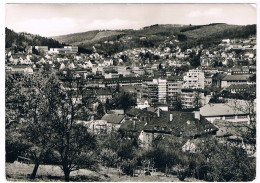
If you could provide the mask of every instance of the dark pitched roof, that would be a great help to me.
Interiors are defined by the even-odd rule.
[[[17,59],[21,57],[23,60],[26,59],[26,55],[20,54],[15,54],[11,56],[14,58],[12,59]]]
[[[114,92],[114,90],[108,89],[98,89],[97,91],[96,89],[96,94],[99,95],[112,95]]]
[[[130,110],[126,111],[126,115],[131,116],[139,116],[154,117],[156,114],[155,113],[150,111],[138,109],[136,108],[131,108]]]
[[[112,114],[105,114],[102,118],[102,120],[104,120],[108,122],[109,123],[118,124],[122,123],[120,122],[126,117],[124,115]]]
[[[226,76],[221,80],[226,81],[235,81],[233,80],[242,81],[247,81],[249,79],[251,75],[228,75]]]
[[[121,130],[133,132],[138,132],[140,133],[144,127],[146,123],[145,121],[135,121],[135,122],[132,120],[126,120],[120,127]]]
[[[217,128],[208,121],[203,117],[202,116],[200,120],[194,118],[194,114],[190,112],[172,111],[161,111],[159,117],[156,117],[149,123],[144,127],[144,131],[149,132],[165,133],[172,134],[178,136],[182,135],[187,137],[196,136],[202,135],[210,132],[217,131]],[[172,121],[170,121],[170,114],[172,114]]]

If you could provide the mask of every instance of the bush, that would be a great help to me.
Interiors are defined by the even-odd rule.
[[[177,174],[177,178],[181,181],[184,181],[185,177],[186,178],[188,171],[187,172],[187,167],[185,167],[182,165],[179,164],[175,166],[175,170]]]
[[[121,168],[123,172],[124,173],[128,175],[131,175],[132,177],[133,173],[133,172],[137,162],[134,158],[133,160],[128,159],[128,160],[123,161],[121,165]]]

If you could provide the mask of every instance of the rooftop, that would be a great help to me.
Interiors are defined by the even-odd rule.
[[[241,81],[245,81],[250,80],[248,79],[252,76],[250,75],[228,75],[226,76],[221,80],[226,81],[235,81],[233,80]]]
[[[102,120],[104,120],[108,122],[109,123],[118,124],[122,123],[120,122],[126,117],[124,115],[112,114],[105,114],[102,118]]]
[[[202,116],[200,120],[194,118],[194,114],[190,112],[174,111],[161,111],[159,117],[153,118],[153,120],[145,126],[144,130],[147,131],[159,132],[164,133],[170,133],[175,135],[178,136],[182,135],[188,137],[199,135],[202,135],[209,132],[217,131],[218,129],[203,117]],[[170,113],[172,116],[172,121],[170,121]]]
[[[232,115],[245,114],[245,113],[239,110],[237,106],[237,109],[235,106],[231,106],[225,103],[215,103],[213,104],[208,104],[200,108],[200,113],[201,115],[206,117],[213,116],[217,116]]]

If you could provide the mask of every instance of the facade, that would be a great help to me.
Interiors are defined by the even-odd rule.
[[[194,70],[189,70],[183,78],[183,88],[200,89],[204,89],[204,72],[200,70],[196,69],[192,69]]]
[[[71,53],[77,53],[78,51],[78,47],[76,46],[64,46],[65,49],[70,49],[71,51]]]
[[[111,72],[109,73],[105,73],[104,77],[106,78],[104,79],[108,79],[119,78],[119,74],[116,72]]]
[[[221,81],[221,87],[224,88],[228,87],[233,84],[238,85],[238,84],[243,85],[249,84],[250,83],[249,81],[249,77],[250,79],[251,75],[228,75],[224,77]]]
[[[173,103],[177,102],[177,98],[181,92],[182,85],[182,81],[167,79],[167,98],[168,102],[172,104]]]
[[[158,102],[161,103],[166,103],[167,95],[167,80],[165,79],[158,79]]]
[[[98,89],[100,90],[96,90],[96,95],[97,99],[101,101],[102,103],[106,103],[107,99],[112,99],[113,95],[113,91],[109,89]]]
[[[158,83],[156,79],[151,79],[147,80],[144,80],[142,84],[142,85],[144,89],[143,91],[145,96],[146,96],[155,101],[158,101]]]
[[[165,104],[168,102],[172,103],[176,102],[178,94],[182,93],[181,92],[182,85],[182,81],[181,80],[171,79],[148,79],[143,81],[144,95],[148,97],[154,101]]]
[[[77,53],[78,51],[78,47],[76,46],[64,46],[64,48],[50,48],[49,53],[56,54],[70,54]]]
[[[48,46],[35,46],[35,49],[39,51],[40,52],[46,52],[44,53],[48,52]]]
[[[32,68],[25,65],[19,65],[11,67],[9,71],[18,73],[33,74],[33,69]]]
[[[105,79],[101,82],[107,87],[117,87],[119,85],[120,87],[125,86],[141,86],[142,84],[142,78],[138,77],[125,77],[123,78],[115,78]]]
[[[140,109],[144,109],[150,107],[148,100],[144,99],[137,99],[137,104],[136,108]]]
[[[205,105],[205,103],[208,103],[210,99],[206,98],[204,95],[204,93],[198,90],[190,89],[182,89],[181,92],[181,98],[182,108],[184,109],[197,108],[201,106]]]
[[[252,85],[238,84],[237,85],[233,84],[231,85],[225,89],[231,93],[246,93],[255,94],[256,92],[256,85]]]

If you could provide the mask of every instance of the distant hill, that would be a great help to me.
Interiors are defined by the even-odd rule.
[[[62,44],[58,41],[51,38],[44,37],[37,35],[32,34],[23,32],[21,33],[17,33],[10,29],[6,28],[5,29],[5,48],[14,48],[23,49],[29,46],[46,46],[54,48],[57,47],[62,47],[65,45],[63,44]]]
[[[60,42],[69,44],[78,45],[87,43],[91,43],[97,41],[98,41],[103,38],[112,36],[117,35],[124,34],[124,32],[116,31],[112,31],[110,30],[106,31],[102,31],[94,30],[96,31],[91,31],[79,33],[64,35],[60,36],[56,36],[52,37],[54,39],[59,41]]]
[[[222,39],[229,38],[246,38],[252,35],[256,35],[256,25],[249,25],[245,26],[237,25],[231,25],[223,23],[213,23],[215,24],[199,25],[164,24],[157,24],[145,27],[138,30],[129,29],[121,30],[97,30],[85,32],[71,34],[58,36],[47,38],[36,35],[25,33],[16,33],[6,27],[6,48],[17,46],[22,48],[28,46],[45,45],[51,47],[61,47],[66,44],[70,44],[79,46],[79,51],[83,53],[91,53],[93,45],[95,47],[97,52],[110,55],[124,50],[142,47],[156,47],[163,43],[171,41],[175,43],[170,47],[173,47],[177,45],[184,49],[203,44],[205,49],[206,48],[220,43]],[[180,41],[176,44],[176,39]]]
[[[207,37],[216,34],[220,36],[233,37],[234,33],[236,38],[240,36],[244,37],[244,34],[250,33],[251,34],[255,34],[256,30],[256,25],[240,26],[242,25],[232,25],[221,23],[213,23],[215,24],[201,25],[197,25],[191,26],[193,25],[165,24],[157,24],[145,27],[139,30],[106,30],[102,31],[102,30],[91,31],[79,33],[65,35],[52,37],[52,38],[64,43],[73,44],[79,44],[98,41],[103,38],[108,37],[112,35],[125,35],[144,36],[159,35],[163,35],[168,36],[176,34],[184,34],[189,38],[193,38],[198,39],[203,37]],[[244,32],[248,27],[251,30],[248,32]]]

